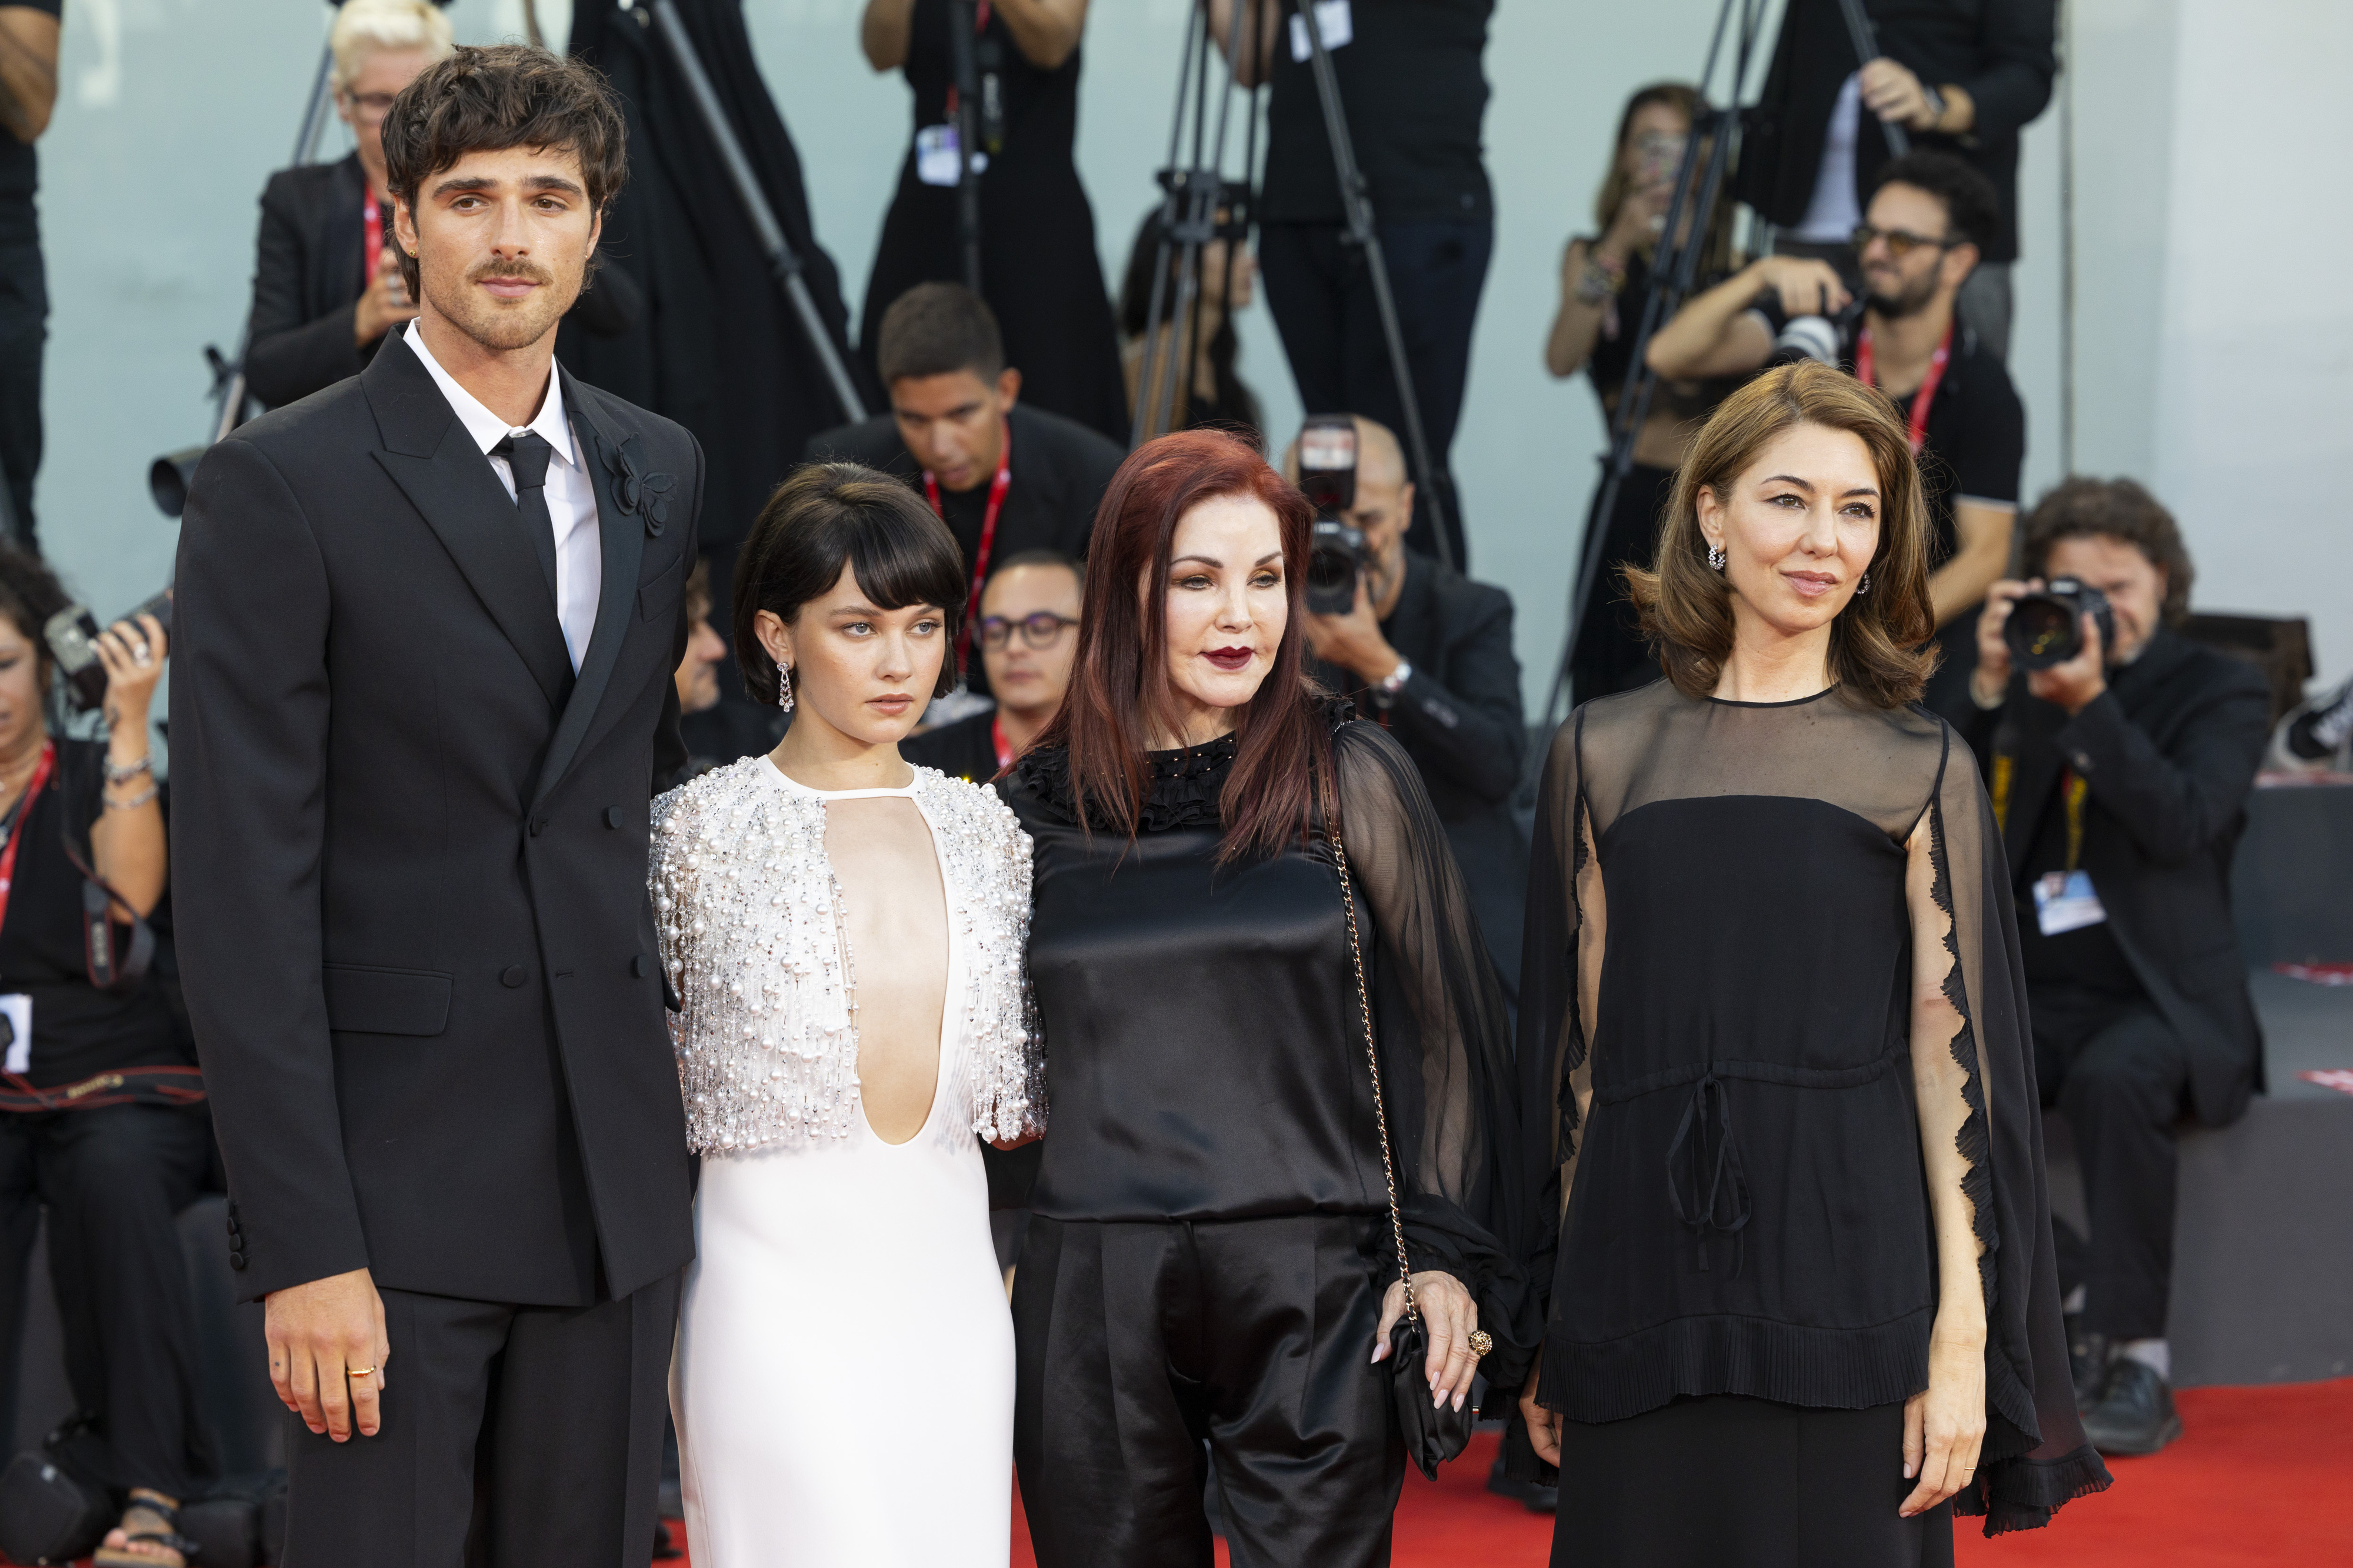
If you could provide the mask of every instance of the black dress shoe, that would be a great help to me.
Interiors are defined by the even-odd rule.
[[[2101,1399],[2084,1416],[2084,1425],[2087,1437],[2101,1454],[2108,1456],[2144,1456],[2157,1453],[2181,1435],[2183,1428],[2168,1386],[2152,1367],[2129,1357],[2119,1357],[2113,1364]]]
[[[2080,1414],[2086,1414],[2098,1404],[2105,1389],[2111,1366],[2112,1349],[2106,1335],[2083,1328],[2080,1313],[2065,1318],[2071,1370],[2076,1406]]]

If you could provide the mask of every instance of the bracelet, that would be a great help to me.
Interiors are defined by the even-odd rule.
[[[110,758],[103,763],[106,782],[110,784],[122,784],[152,771],[152,756],[142,756],[133,763],[118,765]]]
[[[104,808],[124,810],[136,809],[157,799],[160,792],[157,786],[152,784],[137,795],[129,799],[117,799],[102,795],[101,802]]]
[[[1576,288],[1577,298],[1589,305],[1599,305],[1615,297],[1621,291],[1626,277],[1622,263],[1613,270],[1600,263],[1588,253]]]

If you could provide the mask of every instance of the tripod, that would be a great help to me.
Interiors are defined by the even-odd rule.
[[[1560,720],[1578,632],[1599,591],[1608,524],[1633,464],[1635,446],[1648,416],[1657,379],[1646,362],[1647,347],[1657,328],[1672,316],[1691,292],[1704,253],[1741,120],[1740,101],[1765,7],[1764,0],[1723,0],[1698,87],[1704,100],[1715,78],[1725,35],[1737,5],[1739,27],[1734,68],[1723,107],[1707,112],[1687,139],[1650,272],[1640,324],[1631,344],[1630,368],[1612,418],[1610,449],[1603,459],[1602,483],[1582,542],[1578,568],[1572,584],[1564,643],[1541,718],[1541,730],[1550,731]]]

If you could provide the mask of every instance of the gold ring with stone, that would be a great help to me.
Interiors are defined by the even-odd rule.
[[[1492,1352],[1494,1342],[1492,1335],[1484,1330],[1474,1330],[1468,1335],[1468,1344],[1475,1356],[1483,1358]]]

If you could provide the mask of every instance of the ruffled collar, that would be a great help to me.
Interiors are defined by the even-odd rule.
[[[1239,751],[1236,738],[1229,734],[1193,747],[1145,752],[1148,775],[1138,826],[1140,834],[1221,825],[1221,794]],[[1071,783],[1067,748],[1056,746],[1032,749],[1015,763],[1009,780],[1014,788],[1046,810],[1074,825],[1081,821]],[[1325,697],[1317,700],[1318,714],[1334,730],[1355,718],[1354,704],[1345,700]],[[1085,824],[1094,831],[1120,831],[1098,805],[1089,802]]]

